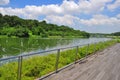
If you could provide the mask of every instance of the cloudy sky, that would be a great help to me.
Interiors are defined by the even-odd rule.
[[[48,23],[52,23],[60,25],[66,25],[71,27],[75,29],[83,30],[88,32],[99,33],[110,33],[120,31],[120,0],[0,0],[0,13],[2,13],[4,15],[16,15],[22,18],[27,19],[36,19],[40,21],[42,20],[46,20]]]

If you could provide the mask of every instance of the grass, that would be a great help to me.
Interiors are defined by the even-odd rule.
[[[33,80],[42,76],[51,72],[55,70],[56,56],[56,54],[47,54],[49,55],[41,56],[33,56],[23,60],[22,65],[22,80]],[[83,46],[85,47],[78,48],[78,53],[76,57],[75,56],[76,52],[76,48],[73,48],[69,50],[65,50],[60,52],[59,64],[58,67],[60,68],[71,63],[71,62],[75,61],[75,57],[77,61],[79,59],[80,59],[84,57],[85,57],[86,53],[89,55],[97,51],[102,50],[116,43],[119,40],[115,41],[117,40],[112,41],[114,40],[111,41],[101,42],[94,45],[94,44],[89,45],[89,49],[88,46]],[[16,62],[12,62],[5,64],[1,66],[0,67],[0,80],[17,80],[17,79],[18,63]]]
[[[10,38],[6,35],[0,35],[0,38]],[[18,38],[15,36],[11,36],[11,38]]]
[[[0,38],[6,38],[8,37],[4,35],[0,35]]]

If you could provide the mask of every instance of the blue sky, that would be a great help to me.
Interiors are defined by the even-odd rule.
[[[43,5],[56,4],[61,4],[63,0],[11,0],[10,4],[8,4],[8,6],[16,8],[16,7],[19,8],[23,8],[27,5],[34,5],[39,6]]]
[[[2,13],[4,15],[15,15],[25,19],[36,19],[40,21],[42,20],[46,20],[48,23],[52,23],[60,25],[66,25],[72,27],[72,28],[82,30],[93,33],[109,33],[116,32],[120,31],[120,0],[0,0],[0,13]]]

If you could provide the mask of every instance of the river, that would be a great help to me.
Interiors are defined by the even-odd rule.
[[[0,38],[0,57],[13,56],[15,56],[21,54],[25,54],[32,53],[44,50],[54,49],[59,48],[71,46],[80,45],[88,44],[98,42],[109,40],[111,39],[109,38],[81,38],[65,39],[47,39],[49,38],[44,39],[40,39],[26,38]]]

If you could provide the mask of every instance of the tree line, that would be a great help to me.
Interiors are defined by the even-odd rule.
[[[84,31],[76,30],[74,30],[74,29],[67,26],[62,25],[60,26],[59,26],[55,24],[46,23],[46,21],[42,21],[40,22],[37,20],[27,19],[23,19],[16,16],[12,16],[6,15],[3,16],[0,12],[0,35],[7,35],[9,37],[13,36],[20,37],[31,37],[29,36],[35,35],[43,37],[54,36],[62,36],[60,37],[69,36],[78,36],[89,37],[90,35],[90,34]]]
[[[89,33],[90,35],[90,37],[116,37],[114,36],[119,37],[120,36],[120,32],[115,32],[113,33]]]
[[[110,35],[114,36],[120,36],[120,32],[115,32]]]

